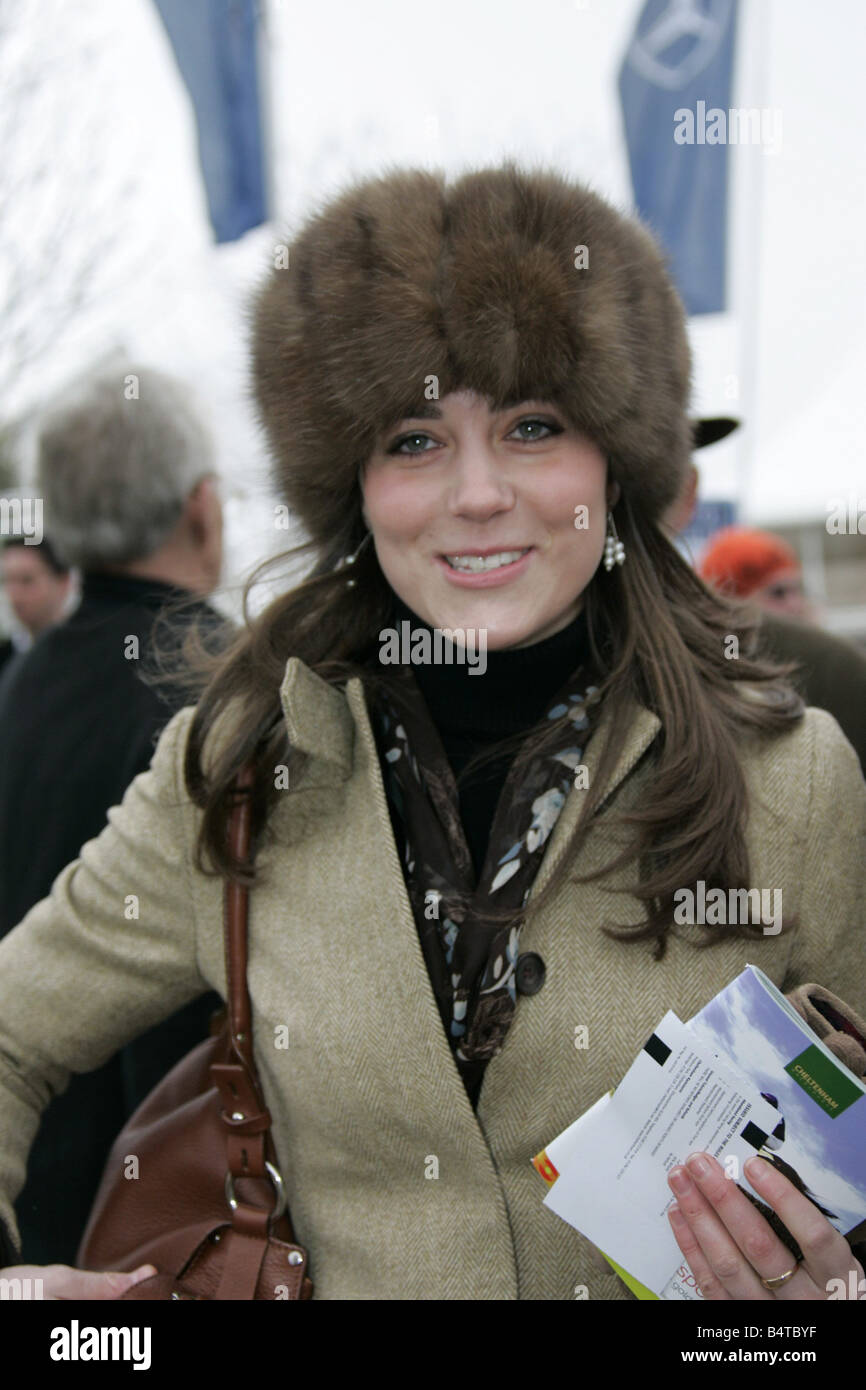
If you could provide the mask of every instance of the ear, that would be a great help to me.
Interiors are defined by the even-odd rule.
[[[606,495],[607,505],[609,510],[615,507],[621,496],[621,489],[619,483],[609,476],[607,483]]]
[[[198,542],[202,539],[204,531],[204,513],[206,509],[206,480],[201,477],[187,495],[184,510],[184,516],[193,535]]]
[[[202,543],[208,540],[217,522],[222,523],[222,514],[219,493],[219,481],[216,475],[208,474],[200,478],[187,496],[184,511],[185,518],[192,534],[197,542]]]

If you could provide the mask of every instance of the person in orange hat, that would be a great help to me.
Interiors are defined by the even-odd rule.
[[[814,616],[804,591],[800,562],[794,549],[781,538],[771,533],[737,526],[722,529],[710,538],[698,567],[701,577],[716,588],[739,598],[749,600],[764,610],[783,613],[796,618],[809,619]]]

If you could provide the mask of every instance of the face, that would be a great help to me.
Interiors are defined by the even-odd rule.
[[[805,595],[801,573],[796,569],[782,570],[774,575],[771,581],[749,594],[749,601],[770,612],[777,612],[798,618],[806,618],[809,614],[809,605]]]
[[[12,609],[18,621],[34,636],[61,619],[71,581],[69,575],[59,576],[44,561],[35,547],[17,545],[3,552],[1,562],[4,587]]]
[[[400,420],[381,436],[361,479],[365,519],[373,535],[378,561],[393,591],[427,623],[438,628],[485,630],[488,649],[527,646],[559,631],[581,611],[583,591],[598,567],[603,550],[608,506],[616,502],[616,486],[607,491],[607,460],[595,444],[573,427],[557,405],[534,399],[494,413],[477,393],[460,390],[430,404],[429,415]]]

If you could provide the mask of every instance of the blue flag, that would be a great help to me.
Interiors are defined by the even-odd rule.
[[[666,249],[673,275],[689,315],[718,312],[726,307],[725,265],[728,194],[728,140],[726,132],[730,101],[738,0],[646,0],[620,71],[619,86],[636,208]]]
[[[266,219],[266,209],[257,61],[257,0],[154,0],[171,42],[177,63],[195,109],[201,165],[215,237],[218,242],[233,241]]]

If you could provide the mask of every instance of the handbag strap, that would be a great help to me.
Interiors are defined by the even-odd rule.
[[[249,893],[246,885],[227,879],[224,897],[224,940],[227,992],[227,1003],[232,1047],[257,1082],[251,1037],[251,1005],[247,982],[247,954]],[[253,768],[246,764],[237,775],[234,788],[234,801],[228,827],[229,848],[236,862],[248,862],[250,855],[251,831],[251,795],[253,783]]]
[[[227,879],[224,890],[224,940],[230,1061],[213,1063],[209,1071],[222,1099],[222,1118],[227,1144],[226,1196],[231,1212],[232,1226],[239,1234],[266,1238],[272,1222],[286,1211],[285,1193],[270,1134],[271,1116],[264,1103],[254,1058],[251,1029],[252,1013],[247,980],[248,887]],[[247,765],[240,770],[234,786],[235,798],[228,826],[229,847],[240,863],[249,860],[251,837],[251,794],[254,778],[253,766]],[[235,1182],[241,1178],[269,1178],[276,1197],[269,1208],[258,1207],[236,1195]]]

